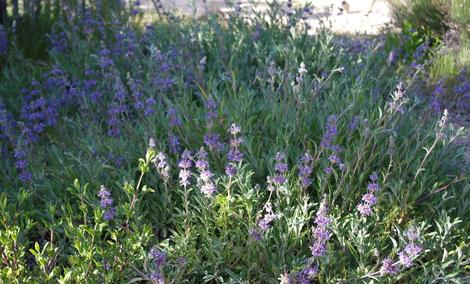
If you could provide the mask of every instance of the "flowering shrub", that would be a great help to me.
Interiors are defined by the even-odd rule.
[[[136,12],[126,19],[116,18],[112,23],[102,22],[94,13],[85,13],[82,21],[64,29],[67,37],[50,37],[56,42],[50,50],[50,65],[26,66],[14,56],[9,57],[9,69],[5,69],[0,87],[4,101],[0,104],[1,172],[0,217],[0,278],[5,282],[114,283],[128,282],[179,283],[185,282],[276,283],[436,282],[445,281],[464,282],[469,273],[468,236],[469,224],[468,177],[461,172],[461,150],[452,144],[458,132],[449,125],[447,111],[436,114],[409,92],[414,74],[390,67],[382,42],[371,40],[369,47],[351,51],[320,26],[311,37],[301,18],[308,10],[271,8],[270,19],[259,17],[250,25],[235,14],[226,25],[213,18],[205,22],[184,21],[164,12],[160,21],[143,29],[133,25]]]

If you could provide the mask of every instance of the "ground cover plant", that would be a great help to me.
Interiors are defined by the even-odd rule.
[[[1,255],[0,274],[3,282],[32,283],[275,283],[464,282],[469,280],[468,234],[470,209],[468,175],[462,171],[462,150],[452,144],[459,132],[449,124],[449,111],[434,107],[414,94],[416,78],[425,75],[426,55],[419,53],[396,60],[383,38],[358,41],[336,37],[322,27],[309,27],[303,20],[310,8],[292,10],[273,4],[267,15],[261,15],[248,22],[236,14],[225,22],[213,16],[206,21],[193,21],[162,12],[157,22],[142,28],[138,11],[105,18],[99,5],[79,7],[57,23],[49,37],[48,59],[33,62],[15,48],[15,39],[0,29],[0,38],[11,40],[2,53],[0,124],[1,143],[0,246]]]

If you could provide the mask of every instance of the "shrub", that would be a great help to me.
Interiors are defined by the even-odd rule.
[[[451,144],[459,132],[448,125],[449,112],[432,112],[419,98],[411,95],[416,70],[388,60],[382,40],[368,40],[353,48],[320,26],[314,36],[309,36],[301,16],[311,11],[306,8],[286,12],[274,4],[267,17],[258,17],[248,24],[235,14],[225,25],[214,18],[199,23],[169,15],[144,29],[134,26],[135,18],[98,22],[99,14],[62,27],[65,36],[49,52],[52,63],[32,63],[10,55],[0,85],[0,93],[6,101],[0,105],[1,137],[0,247],[2,254],[0,276],[3,281],[72,283],[77,282],[175,282],[285,283],[382,281],[391,282],[463,281],[468,273],[468,177],[461,172],[462,151]]]

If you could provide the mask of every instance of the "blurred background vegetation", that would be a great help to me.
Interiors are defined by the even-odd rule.
[[[396,24],[404,31],[413,31],[420,35],[418,40],[431,39],[434,45],[439,44],[439,48],[431,65],[431,76],[435,79],[439,79],[442,77],[456,76],[462,69],[470,64],[470,0],[388,0],[393,9],[393,14]]]

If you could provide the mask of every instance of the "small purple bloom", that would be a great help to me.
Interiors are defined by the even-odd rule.
[[[6,31],[3,25],[0,25],[0,56],[3,56],[7,54],[8,50],[8,36]]]
[[[103,185],[102,184],[98,193],[98,197],[100,197],[100,206],[104,209],[105,209],[103,217],[106,221],[109,221],[115,218],[116,212],[115,208],[111,205],[113,205],[113,200],[111,196],[111,192]]]
[[[225,173],[230,177],[234,177],[237,173],[237,168],[231,164],[227,164],[225,167]]]
[[[166,263],[167,253],[155,247],[151,249],[149,253],[150,258],[152,259],[156,269],[161,269]]]
[[[153,282],[151,283],[158,284],[164,284],[165,282],[165,281],[164,277],[162,273],[158,271],[154,271],[149,274],[149,279]]]
[[[383,275],[394,275],[398,273],[398,267],[394,264],[393,260],[389,258],[385,258],[382,262],[382,266],[380,270]]]
[[[369,216],[373,213],[372,212],[370,205],[362,203],[360,203],[357,207],[358,210],[361,215],[365,216]]]
[[[316,215],[315,222],[316,226],[313,230],[314,241],[311,247],[312,256],[317,257],[322,256],[326,254],[326,250],[327,242],[330,238],[331,235],[327,228],[330,222],[330,219],[328,215],[328,208],[326,199],[326,195],[320,203],[320,205]]]
[[[257,228],[251,228],[250,227],[249,232],[250,237],[252,237],[255,241],[259,241],[263,238],[262,237]]]
[[[366,193],[368,194],[363,195],[362,200],[366,203],[370,205],[374,205],[377,201],[377,198],[373,195],[375,194],[370,193]]]

